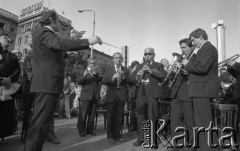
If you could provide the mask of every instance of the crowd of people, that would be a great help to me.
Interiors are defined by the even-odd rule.
[[[117,52],[113,54],[113,65],[104,68],[99,66],[95,60],[91,58],[88,60],[86,69],[82,72],[79,72],[74,79],[64,68],[64,60],[67,56],[65,51],[77,51],[87,48],[91,45],[103,43],[97,35],[87,39],[73,39],[60,37],[57,33],[59,30],[59,19],[56,11],[48,11],[43,13],[40,20],[41,28],[33,33],[32,43],[27,47],[27,54],[23,63],[20,62],[21,53],[17,51],[9,52],[8,47],[11,42],[10,36],[5,33],[0,33],[0,73],[2,92],[12,88],[14,83],[20,83],[22,89],[12,94],[1,94],[0,109],[0,121],[6,121],[0,124],[0,137],[2,138],[11,135],[16,125],[14,118],[8,118],[14,116],[14,102],[20,92],[23,97],[23,124],[22,134],[24,142],[24,151],[41,151],[45,140],[59,145],[60,142],[54,133],[54,113],[58,109],[59,117],[64,118],[71,119],[71,113],[75,111],[78,115],[77,129],[80,137],[84,137],[88,134],[95,136],[94,121],[98,104],[104,102],[107,110],[107,137],[109,143],[122,142],[126,141],[121,134],[124,118],[124,111],[127,105],[131,104],[131,111],[136,114],[131,120],[131,124],[133,129],[137,130],[137,140],[132,145],[136,147],[141,146],[144,142],[144,127],[143,122],[147,120],[151,120],[151,128],[152,134],[156,134],[158,128],[157,123],[159,116],[159,100],[171,101],[171,109],[170,113],[171,125],[171,138],[177,135],[176,128],[184,125],[190,134],[187,140],[188,144],[193,143],[193,127],[203,127],[207,128],[212,120],[211,106],[210,104],[213,99],[219,98],[219,91],[220,87],[225,90],[225,83],[234,83],[233,95],[238,107],[238,112],[240,109],[239,101],[240,63],[229,59],[226,63],[227,71],[221,68],[221,74],[219,79],[218,72],[218,54],[217,50],[208,40],[208,35],[204,30],[199,28],[190,33],[189,37],[180,40],[179,43],[182,53],[175,61],[170,64],[168,60],[164,58],[159,62],[155,60],[156,51],[151,47],[144,49],[142,62],[132,61],[130,68],[122,66],[123,57],[121,53]],[[201,151],[215,150],[218,148],[211,148],[208,144],[208,134],[204,133],[199,136],[199,145],[197,149]],[[150,147],[153,149],[158,149],[157,135],[151,135]],[[194,150],[197,148],[184,146],[183,150]],[[214,136],[212,141],[216,143],[217,137]],[[169,88],[169,82],[175,82]],[[180,150],[173,146],[172,150]],[[182,143],[181,139],[176,143]],[[193,53],[197,47],[197,52]],[[3,115],[10,115],[7,117]]]

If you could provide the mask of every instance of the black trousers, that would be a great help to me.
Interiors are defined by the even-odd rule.
[[[94,118],[96,113],[96,109],[97,101],[94,96],[92,100],[81,101],[80,99],[81,103],[81,106],[78,108],[80,108],[78,118],[77,128],[79,133],[90,133],[94,132]],[[80,106],[80,103],[79,104]]]
[[[211,121],[213,121],[212,118],[211,106],[210,102],[210,98],[192,98],[193,104],[194,115],[195,127],[201,127],[208,128]],[[206,151],[219,150],[219,148],[212,148],[208,146],[208,137],[206,132],[202,133],[200,131],[199,138],[199,151]],[[215,134],[213,134],[213,138],[212,139],[215,145],[216,143],[217,145],[217,135]]]
[[[152,123],[152,134],[154,135],[151,135],[151,145],[156,145],[157,143],[157,137],[156,133],[157,129],[158,111],[158,99],[154,99],[153,96],[150,96],[148,95],[151,90],[149,87],[149,85],[144,85],[144,90],[142,90],[146,92],[142,93],[138,93],[141,94],[137,96],[136,105],[138,121],[138,136],[137,141],[143,141],[144,139],[144,133],[143,129],[144,123],[143,125],[144,120],[150,120]]]
[[[24,147],[24,151],[41,151],[45,140],[47,137],[48,131],[49,133],[50,126],[53,120],[53,116],[56,106],[58,102],[58,94],[40,93],[36,93],[36,98],[33,111],[33,115],[31,120],[30,125],[27,136],[26,142]]]
[[[25,135],[26,136],[29,125],[30,125],[31,111],[33,105],[35,94],[36,93],[27,93],[24,95],[23,104],[23,117],[22,130]]]
[[[14,114],[15,110],[14,103],[14,99],[10,100],[4,101],[0,101],[0,122],[1,120],[0,127],[0,137],[4,137],[8,136],[13,135],[14,125],[15,121]]]
[[[121,138],[120,132],[122,128],[122,124],[124,109],[125,102],[121,101],[116,95],[116,98],[112,101],[114,102],[107,102],[107,138],[116,139]]]
[[[193,136],[194,118],[193,109],[193,105],[192,101],[186,101],[176,98],[172,100],[171,107],[170,119],[171,121],[170,125],[171,127],[171,136],[172,138],[183,133],[182,131],[178,132],[175,132],[176,128],[179,127],[185,127],[189,133],[189,137],[187,141],[192,144],[193,140]],[[176,142],[173,142],[179,144],[183,143],[183,139],[181,139]]]

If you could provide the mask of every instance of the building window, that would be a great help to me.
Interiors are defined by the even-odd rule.
[[[4,26],[5,24],[1,22],[0,23],[0,29],[3,30],[4,30]]]
[[[26,31],[30,31],[32,26],[32,22],[30,22],[26,24],[25,32]]]
[[[39,28],[39,24],[38,21],[40,20],[37,20],[33,21],[32,31],[33,29],[34,31],[38,29]]]
[[[15,28],[11,27],[10,30],[11,32],[15,32]]]
[[[18,34],[20,34],[24,32],[25,25],[20,25],[22,26],[19,26],[18,30]]]
[[[25,58],[27,51],[27,49],[24,49],[23,51],[23,55]]]
[[[28,43],[29,39],[29,36],[27,34],[25,37],[25,43],[24,41],[25,44]]]
[[[21,45],[21,38],[18,38],[18,45]]]

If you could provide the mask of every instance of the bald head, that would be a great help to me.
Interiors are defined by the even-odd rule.
[[[147,61],[151,61],[149,62],[154,61],[155,53],[154,54],[154,49],[150,47],[149,47],[145,49],[144,52],[144,60]]]
[[[153,53],[154,55],[154,49],[150,47],[149,47],[145,49],[144,52],[145,53]]]

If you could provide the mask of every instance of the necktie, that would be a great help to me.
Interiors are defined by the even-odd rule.
[[[116,72],[119,73],[120,67],[118,64],[116,67]]]

